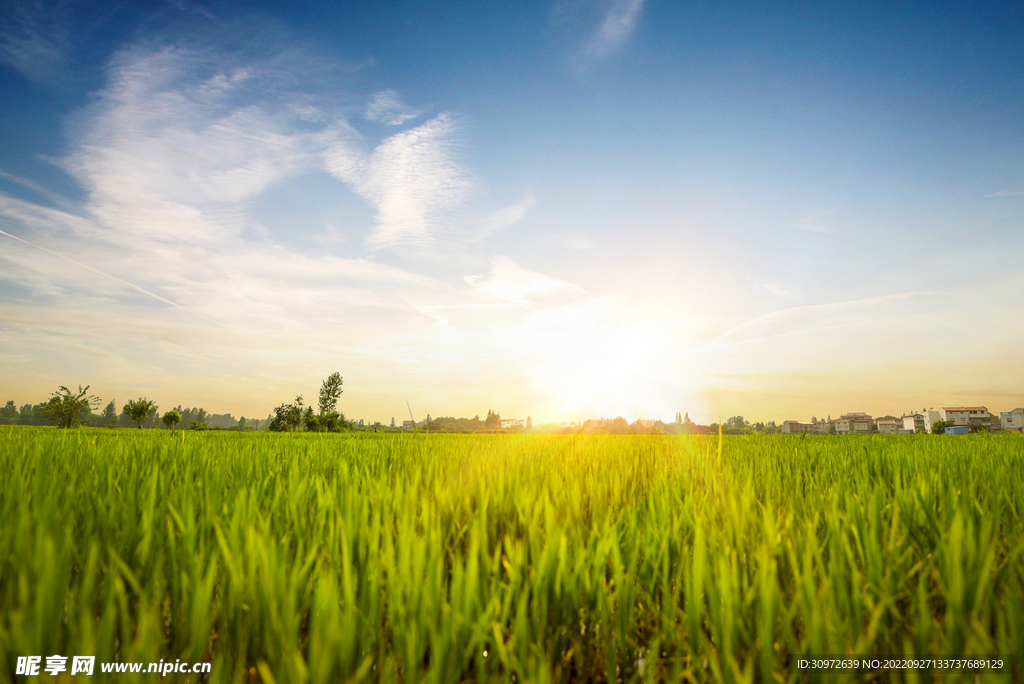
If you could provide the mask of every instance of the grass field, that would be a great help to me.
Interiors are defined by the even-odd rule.
[[[873,681],[871,672],[813,675],[795,665],[805,655],[1016,655],[1012,667],[980,681],[1023,681],[1024,675],[1024,440],[1017,436],[817,437],[514,436],[355,434],[241,434],[4,428],[0,432],[0,681],[30,681],[13,673],[17,655],[97,655],[97,661],[212,661],[211,682],[466,681]],[[910,670],[882,672],[880,681],[974,681],[975,675]],[[117,682],[200,681],[198,675],[97,675]]]

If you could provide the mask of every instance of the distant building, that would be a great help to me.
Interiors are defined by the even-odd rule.
[[[890,434],[894,435],[899,433],[903,428],[903,423],[894,419],[882,419],[877,422],[877,429],[880,434]]]
[[[928,431],[925,426],[925,418],[923,413],[916,413],[902,415],[903,429],[913,432],[926,432]]]
[[[941,416],[940,411],[932,409],[922,410],[922,414],[924,425],[924,432],[931,434],[934,423],[944,420]]]
[[[812,434],[825,435],[829,433],[830,423],[824,420],[816,420],[811,422],[808,432]]]
[[[1000,417],[1000,425],[1001,429],[1007,430],[1024,431],[1024,409],[1020,408],[1016,408],[1008,412],[1001,412]]]
[[[873,423],[871,415],[861,412],[855,412],[844,414],[835,421],[836,434],[840,435],[849,434],[870,434],[873,430]]]
[[[984,424],[987,428],[991,421],[991,415],[986,407],[942,407],[939,412],[942,420],[951,422],[957,426],[968,426],[972,423]]]
[[[781,434],[802,434],[804,429],[805,423],[795,420],[787,420],[782,423],[781,430]]]
[[[411,420],[404,420],[402,426],[403,431],[415,431],[415,423]]]
[[[828,434],[829,430],[829,423],[821,420],[815,420],[808,422],[804,422],[792,420],[782,422],[781,434],[803,434],[806,429],[807,434],[822,435]]]
[[[519,419],[501,419],[501,429],[520,428],[524,428],[524,422]]]

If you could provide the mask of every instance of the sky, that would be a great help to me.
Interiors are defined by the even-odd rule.
[[[653,0],[558,0],[512,3],[191,2],[8,0],[0,7],[0,400],[36,404],[60,386],[88,385],[105,402],[146,396],[166,410],[178,404],[258,418],[299,394],[315,401],[321,381],[336,370],[344,376],[343,413],[369,421],[440,416],[503,415],[542,423],[617,416],[671,420],[678,410],[703,423],[738,415],[767,423],[861,411],[880,416],[939,406],[984,405],[996,413],[1024,405],[1024,10],[1020,3],[724,3]]]

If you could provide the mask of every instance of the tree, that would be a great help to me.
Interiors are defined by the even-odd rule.
[[[396,426],[395,418],[393,417],[392,417],[390,425],[391,428],[395,428]]]
[[[338,399],[343,392],[342,388],[343,380],[339,373],[335,372],[325,379],[320,390],[319,401],[319,411],[322,416],[336,411]]]
[[[156,411],[158,407],[155,402],[144,398],[140,398],[136,400],[131,400],[126,403],[123,408],[123,413],[127,415],[136,422],[138,428],[141,429],[143,421]]]
[[[289,431],[297,429],[303,420],[304,411],[303,409],[304,403],[302,395],[298,395],[292,404],[282,404],[274,409],[274,415],[267,429],[274,431]]]
[[[725,422],[724,427],[727,428],[737,428],[742,429],[747,427],[747,423],[742,416],[732,416]]]
[[[313,412],[311,405],[305,409],[302,415],[302,422],[305,426],[306,430],[312,432],[316,432],[320,431],[320,423],[319,416]]]
[[[177,410],[173,409],[163,414],[162,421],[166,428],[173,430],[177,425],[181,423],[181,415]]]
[[[18,416],[18,410],[14,400],[10,400],[5,403],[7,404],[0,410],[0,424],[13,424],[17,422]]]
[[[80,416],[83,412],[87,413],[100,404],[100,399],[92,395],[88,395],[89,385],[83,389],[79,384],[77,395],[64,386],[60,386],[58,391],[53,393],[49,401],[43,405],[42,412],[45,416],[51,419],[61,427],[70,428],[80,426]]]
[[[533,425],[532,424],[532,419],[529,415],[526,420],[525,427],[526,431],[528,432],[532,432]]]
[[[109,404],[105,408],[100,419],[100,424],[105,425],[111,425],[116,422],[118,414],[116,410],[115,401],[111,400]]]
[[[489,410],[483,426],[487,429],[497,429],[501,427],[501,421],[500,414]]]

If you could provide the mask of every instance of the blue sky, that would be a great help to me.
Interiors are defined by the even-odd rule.
[[[677,410],[707,421],[736,414],[775,421],[856,410],[877,414],[963,403],[1003,411],[1021,404],[1024,180],[1024,11],[1019,4],[865,4],[839,9],[816,4],[688,3],[624,0],[523,3],[149,3],[15,2],[5,3],[0,27],[0,369],[7,400],[38,401],[59,384],[90,384],[103,399],[149,395],[165,408],[181,403],[258,417],[298,393],[313,396],[322,378],[338,369],[346,378],[345,413],[372,420],[402,416],[407,398],[422,413],[471,416],[492,409],[539,422],[601,416],[671,418]]]

